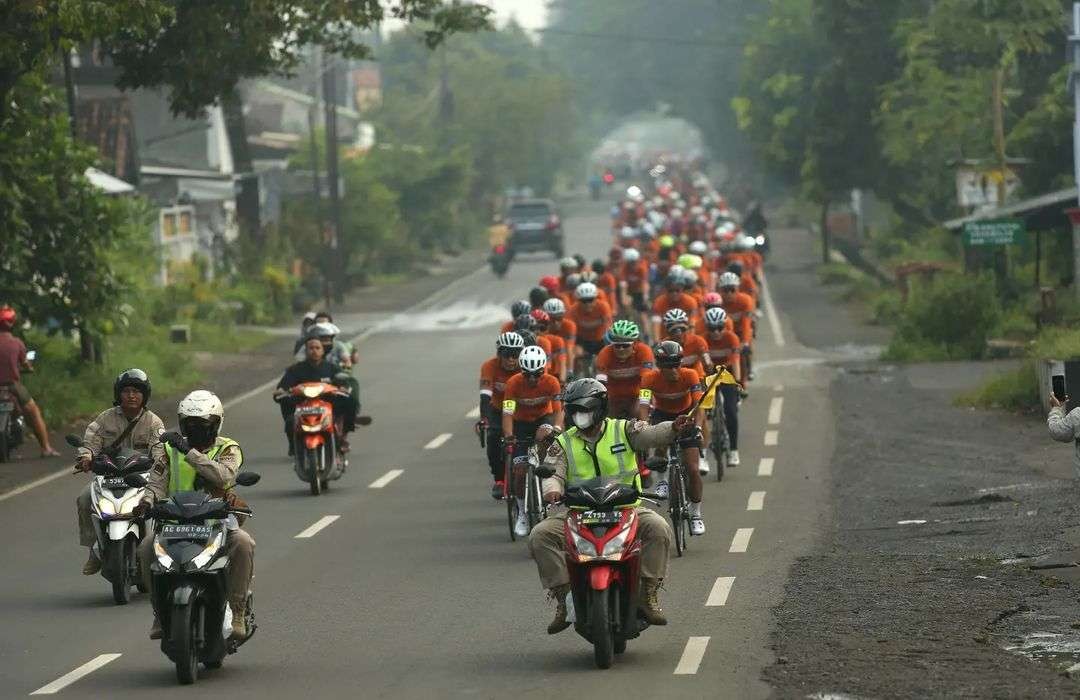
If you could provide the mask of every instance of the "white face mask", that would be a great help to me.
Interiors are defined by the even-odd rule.
[[[592,426],[594,422],[594,412],[579,412],[573,414],[572,418],[574,423],[579,429],[584,430]]]

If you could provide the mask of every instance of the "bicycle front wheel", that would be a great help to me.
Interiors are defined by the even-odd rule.
[[[671,522],[674,531],[676,552],[677,556],[681,557],[686,548],[688,531],[688,514],[684,479],[682,475],[682,466],[674,463],[669,469],[669,507]]]

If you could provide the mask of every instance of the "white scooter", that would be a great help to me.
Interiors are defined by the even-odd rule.
[[[152,457],[122,448],[115,455],[93,454],[91,468],[95,476],[91,485],[91,513],[94,520],[97,542],[92,546],[102,564],[101,573],[112,585],[114,602],[121,605],[129,602],[131,585],[135,585],[140,592],[147,592],[140,574],[137,558],[137,548],[151,524],[143,518],[133,516],[132,511],[142,500],[146,488],[131,486],[125,482],[125,476],[139,474],[146,480],[153,462]],[[65,440],[74,447],[84,447],[83,440],[70,434]]]

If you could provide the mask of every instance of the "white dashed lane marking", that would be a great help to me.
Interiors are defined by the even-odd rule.
[[[774,446],[778,445],[778,441],[779,431],[775,430],[767,430],[764,435],[764,446]]]
[[[725,606],[736,577],[718,577],[713,586],[705,604],[707,606]]]
[[[107,653],[98,656],[56,680],[32,692],[31,695],[48,695],[57,693],[78,680],[120,657],[121,653]]]
[[[748,549],[749,543],[754,530],[753,528],[738,528],[732,540],[729,550],[730,553],[745,553]]]
[[[775,397],[771,399],[768,415],[768,425],[779,425],[781,421],[784,398],[782,397]]]
[[[687,642],[681,657],[674,671],[674,675],[692,675],[696,674],[704,656],[710,637],[690,637]]]
[[[772,476],[773,472],[774,462],[775,462],[774,458],[767,457],[765,458],[761,458],[758,468],[757,476]]]
[[[321,518],[310,526],[295,536],[296,539],[305,539],[314,537],[319,532],[340,518],[340,515],[328,515]]]
[[[746,509],[749,511],[759,511],[763,510],[764,499],[767,492],[764,491],[755,491],[750,494],[748,500]]]
[[[380,477],[369,485],[369,488],[376,489],[380,489],[384,487],[402,474],[404,470],[400,469],[390,469],[387,473]]]
[[[424,448],[430,450],[436,449],[441,446],[452,437],[452,433],[443,433],[431,440]]]
[[[472,408],[466,415],[466,418],[471,419],[478,419],[480,416],[480,410],[479,406]]]

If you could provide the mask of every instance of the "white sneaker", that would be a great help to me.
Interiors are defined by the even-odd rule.
[[[738,450],[732,450],[729,452],[728,463],[728,467],[736,467],[740,465],[740,458]]]
[[[705,476],[709,474],[711,469],[706,453],[702,453],[699,458],[699,462],[698,469],[700,475]]]
[[[519,514],[516,522],[514,526],[514,534],[519,537],[526,537],[529,533],[529,528],[526,515],[522,510]]]
[[[669,495],[669,485],[666,479],[657,483],[653,491],[658,497],[663,498],[667,498]]]
[[[689,502],[690,522],[690,529],[691,535],[698,536],[705,534],[705,525],[701,513],[701,504],[700,503]]]

